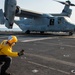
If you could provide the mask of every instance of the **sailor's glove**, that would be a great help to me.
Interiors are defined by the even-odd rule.
[[[24,55],[24,50],[21,50],[18,54],[18,56],[20,56]]]

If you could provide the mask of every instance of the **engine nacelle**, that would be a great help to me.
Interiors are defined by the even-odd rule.
[[[14,28],[13,27],[13,22],[11,25],[8,20],[5,20],[5,26],[10,29]]]
[[[5,22],[4,13],[3,15],[3,11],[4,10],[0,9],[0,24],[4,24]]]
[[[21,12],[21,8],[18,6],[16,6],[16,9],[15,14],[20,14]]]
[[[5,25],[8,29],[12,29],[14,21],[15,15],[16,14],[20,14],[21,12],[21,10],[19,6],[15,6],[17,5],[17,0],[5,0],[4,10],[4,14],[1,9],[0,14],[1,17],[0,18],[0,23],[3,24],[5,23]],[[4,16],[5,16],[5,17],[4,18]]]
[[[5,6],[4,4],[5,9],[4,7],[4,13],[6,21],[5,22],[5,26],[10,29],[12,29],[14,21],[16,8],[17,2],[16,0],[5,0]]]

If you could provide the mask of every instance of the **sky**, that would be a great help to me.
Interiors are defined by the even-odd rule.
[[[42,13],[61,13],[61,12],[64,7],[65,6],[61,4],[52,0],[17,0],[17,5],[24,9],[25,9],[37,12]],[[74,24],[75,22],[75,7],[69,7],[71,8],[73,12],[72,11],[71,19],[73,22]],[[0,9],[4,9],[4,1],[6,0],[0,0]],[[69,0],[73,3],[75,3],[75,0]],[[67,0],[61,0],[59,1],[64,1],[64,2]],[[16,25],[13,27],[18,27]],[[4,27],[4,26],[3,25],[3,27]]]

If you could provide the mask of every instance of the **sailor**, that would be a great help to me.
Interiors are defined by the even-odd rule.
[[[13,53],[12,48],[18,40],[16,36],[10,36],[9,35],[8,40],[3,40],[0,45],[0,65],[3,65],[1,67],[1,71],[0,75],[11,75],[11,74],[6,72],[10,65],[12,60],[12,57],[16,57],[20,56],[24,54],[24,50],[22,50],[19,52],[14,52]]]

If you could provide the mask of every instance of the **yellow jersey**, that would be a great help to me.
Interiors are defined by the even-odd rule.
[[[12,46],[10,46],[7,44],[7,40],[3,40],[1,43],[2,46],[0,50],[0,55],[6,55],[12,57],[17,57],[18,56],[18,52],[12,52]]]

